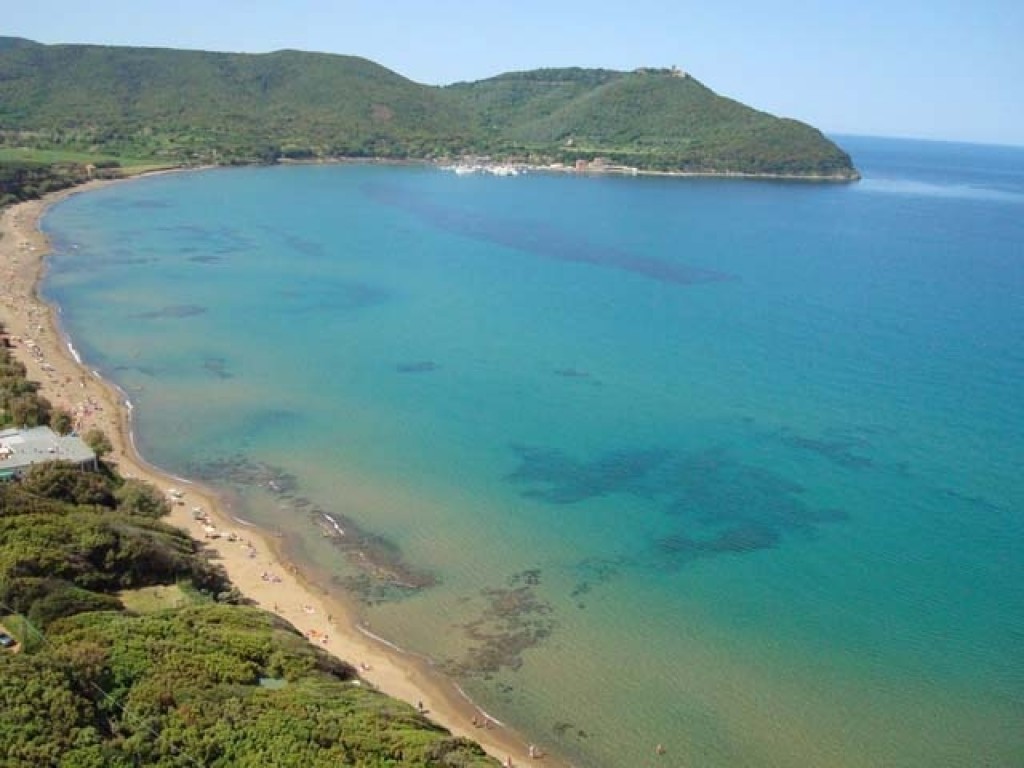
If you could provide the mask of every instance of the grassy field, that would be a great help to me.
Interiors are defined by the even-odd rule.
[[[156,586],[123,591],[119,595],[120,600],[127,610],[137,614],[146,614],[155,613],[167,609],[183,607],[196,601],[178,585],[160,585]]]
[[[117,163],[125,173],[132,174],[172,167],[172,163],[156,161],[152,158],[122,157],[106,154],[59,150],[48,150],[28,148],[0,147],[0,162],[20,161],[45,163],[49,164],[60,163],[92,164],[97,165],[104,163]]]

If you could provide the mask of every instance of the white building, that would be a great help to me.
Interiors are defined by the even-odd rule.
[[[25,429],[12,429],[0,430],[0,481],[16,477],[22,472],[35,464],[58,461],[66,461],[81,467],[91,469],[98,469],[97,457],[95,453],[82,439],[74,435],[60,436],[47,426]]]

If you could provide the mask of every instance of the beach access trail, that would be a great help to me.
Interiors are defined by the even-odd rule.
[[[0,321],[14,346],[14,355],[26,366],[29,379],[40,383],[40,393],[54,405],[71,413],[80,434],[97,427],[109,438],[114,450],[104,459],[115,464],[122,476],[144,479],[166,493],[174,489],[176,502],[168,522],[185,530],[212,552],[238,590],[256,605],[276,613],[330,653],[356,667],[363,681],[391,696],[423,708],[427,716],[456,735],[472,739],[503,764],[511,758],[514,765],[538,764],[559,765],[553,758],[531,759],[529,745],[518,735],[491,718],[460,693],[459,689],[422,659],[402,653],[360,630],[355,608],[330,595],[303,575],[302,568],[282,558],[280,542],[272,535],[242,523],[227,513],[223,501],[209,489],[163,472],[143,460],[135,451],[131,430],[131,410],[120,392],[76,360],[60,330],[56,310],[39,299],[38,290],[50,244],[40,229],[41,219],[50,205],[69,196],[119,181],[95,181],[0,211]]]

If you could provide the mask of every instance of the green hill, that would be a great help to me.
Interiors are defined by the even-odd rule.
[[[835,176],[853,176],[850,158],[815,129],[796,121],[780,119],[720,96],[690,76],[674,70],[645,70],[629,73],[604,70],[558,69],[505,74],[488,80],[454,85],[448,89],[464,106],[480,115],[485,125],[511,145],[542,153],[558,146],[562,159],[604,157],[614,162],[664,171],[731,172]]]
[[[370,61],[354,57],[286,51],[260,55],[78,45],[0,45],[0,131],[34,135],[37,146],[47,143],[75,148],[96,146],[108,151],[203,162],[269,160],[284,156],[418,156],[445,151],[450,141],[458,147],[466,141],[465,128],[472,121],[438,90],[418,85]]]
[[[856,177],[848,156],[811,126],[776,118],[715,94],[694,79],[672,70],[644,70],[631,73],[580,69],[535,70],[440,88],[417,84],[373,62],[357,57],[289,51],[255,55],[162,49],[79,45],[43,45],[16,38],[0,38],[0,147],[81,151],[168,163],[268,162],[283,159],[354,157],[429,159],[486,154],[498,159],[571,162],[598,158],[651,170]]]
[[[22,38],[10,37],[0,37],[0,50],[11,48],[34,46],[38,46],[39,44],[33,41]]]

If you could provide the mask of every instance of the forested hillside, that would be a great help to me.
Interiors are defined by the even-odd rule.
[[[450,86],[448,90],[511,145],[531,152],[546,153],[557,147],[562,160],[603,157],[617,163],[662,171],[736,172],[792,175],[853,176],[850,158],[815,129],[796,121],[777,118],[720,96],[690,76],[676,70],[643,70],[627,73],[604,70],[556,69],[507,74],[487,80]]]
[[[437,90],[421,86],[363,58],[287,51],[256,55],[161,49],[74,45],[23,45],[0,47],[0,131],[35,134],[37,144],[76,148],[97,147],[109,152],[197,162],[268,161],[284,156],[424,156],[464,146],[469,119]]]
[[[649,69],[630,73],[583,69],[535,70],[441,88],[417,84],[377,64],[357,57],[288,51],[256,55],[162,49],[77,45],[42,45],[14,38],[0,38],[0,147],[98,153],[172,164],[270,162],[282,159],[357,158],[441,159],[480,154],[503,160],[574,162],[602,157],[643,169],[719,173],[760,173],[855,178],[849,157],[812,127],[790,120],[781,120],[719,96],[691,77],[673,70]]]

